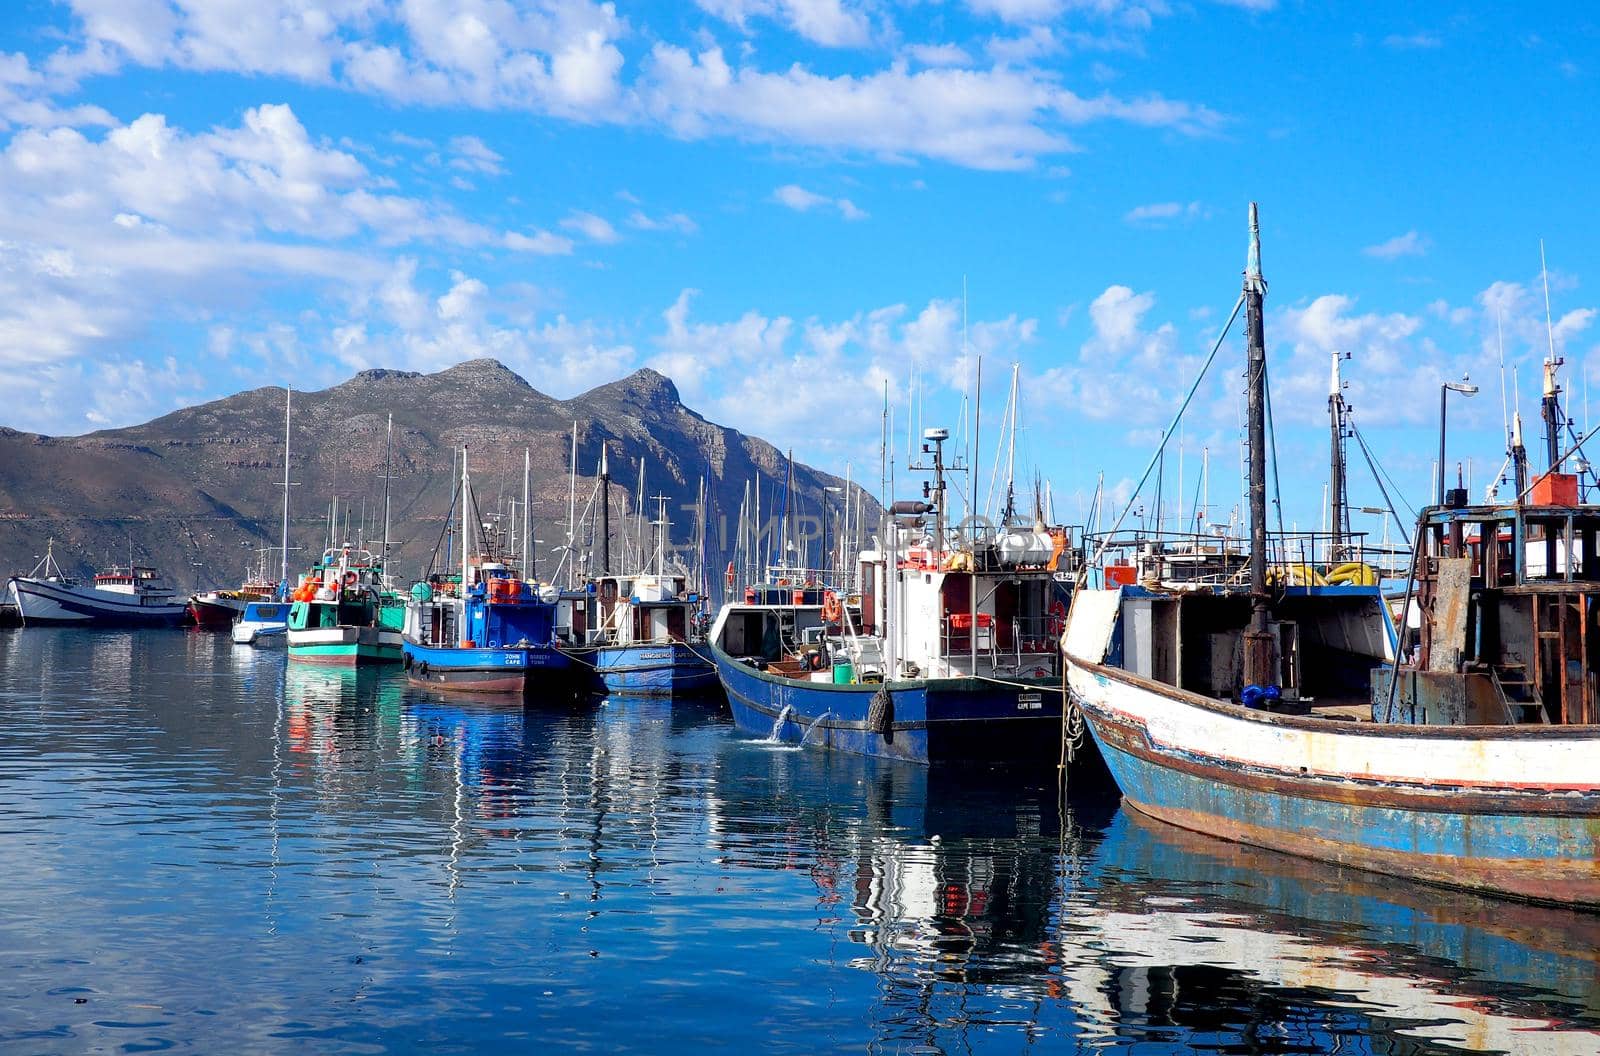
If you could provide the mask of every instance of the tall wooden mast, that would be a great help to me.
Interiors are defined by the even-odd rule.
[[[1251,202],[1249,209],[1249,248],[1243,290],[1247,311],[1247,390],[1249,467],[1248,494],[1250,525],[1250,571],[1251,619],[1244,636],[1244,680],[1247,685],[1267,686],[1276,682],[1272,635],[1269,626],[1269,597],[1267,592],[1266,437],[1266,362],[1264,342],[1263,306],[1266,284],[1261,272],[1257,203]]]

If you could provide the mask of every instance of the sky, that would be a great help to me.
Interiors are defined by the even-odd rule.
[[[1249,201],[1260,202],[1275,432],[1285,522],[1311,529],[1323,518],[1330,355],[1339,353],[1357,428],[1412,505],[1431,493],[1440,383],[1469,373],[1480,393],[1450,399],[1450,454],[1480,496],[1504,459],[1504,406],[1517,395],[1536,451],[1539,363],[1553,345],[1576,429],[1588,423],[1587,388],[1600,358],[1600,217],[1593,180],[1600,126],[1600,17],[1585,5],[1328,5],[1279,0],[705,0],[636,5],[561,0],[9,0],[0,19],[0,375],[8,393],[0,424],[59,435],[122,426],[261,384],[322,388],[370,366],[427,371],[490,355],[562,398],[649,365],[673,378],[687,404],[712,420],[765,437],[815,465],[876,483],[886,394],[903,478],[909,425],[977,435],[980,508],[990,500],[1013,363],[1019,375],[1017,474],[1047,477],[1057,520],[1080,521],[1102,476],[1112,503],[1127,499],[1239,295]],[[1206,498],[1206,521],[1227,521],[1239,494],[1243,336],[1237,324],[1202,383],[1161,471],[1168,517]],[[1382,505],[1363,460],[1355,460],[1352,502]],[[1357,513],[1356,528],[1379,533],[1380,518]],[[1549,263],[1547,324],[1540,240]]]

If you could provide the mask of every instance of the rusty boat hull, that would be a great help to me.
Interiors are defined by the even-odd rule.
[[[1600,909],[1600,726],[1480,727],[1400,725],[1265,713],[1186,691],[1068,655],[1068,687],[1129,806],[1170,824],[1243,843],[1429,883],[1543,903]]]

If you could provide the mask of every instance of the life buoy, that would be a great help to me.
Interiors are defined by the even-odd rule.
[[[1052,638],[1060,638],[1064,632],[1067,614],[1066,606],[1058,599],[1051,604],[1049,619],[1049,633]]]
[[[835,592],[830,590],[825,593],[821,610],[821,619],[827,623],[835,623],[841,621],[843,614],[843,608]]]
[[[343,577],[343,583],[348,588],[354,587],[358,581],[358,575],[355,571],[351,570],[345,573]]]

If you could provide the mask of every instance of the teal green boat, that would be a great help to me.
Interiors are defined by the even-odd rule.
[[[287,633],[289,659],[303,662],[345,666],[362,666],[403,662],[404,600],[386,588],[381,561],[368,550],[349,547],[328,548],[316,567],[303,577],[293,593]]]

